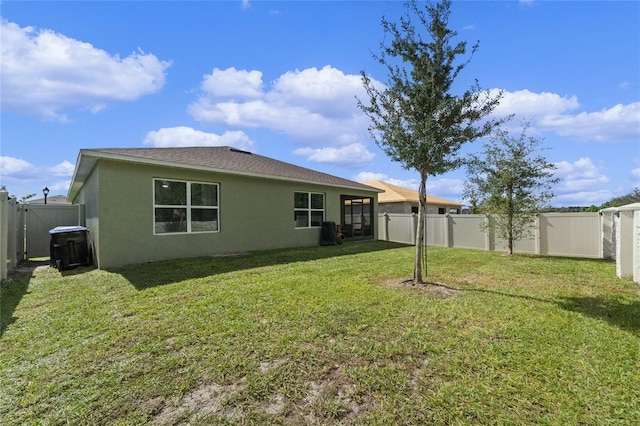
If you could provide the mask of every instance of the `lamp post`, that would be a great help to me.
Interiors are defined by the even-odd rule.
[[[49,193],[49,189],[50,188],[46,187],[43,189],[44,199],[44,204],[47,204],[47,197]]]

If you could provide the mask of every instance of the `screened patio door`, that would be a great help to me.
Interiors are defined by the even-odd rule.
[[[346,196],[341,196],[341,205],[342,216],[341,231],[347,239],[371,239],[375,236],[373,226],[374,222],[373,213],[373,198],[368,197]]]

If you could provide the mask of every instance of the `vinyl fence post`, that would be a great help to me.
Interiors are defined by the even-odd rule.
[[[412,245],[416,245],[417,232],[418,226],[418,214],[414,213],[412,213],[413,230],[412,235]],[[425,215],[425,223],[426,221],[426,213]]]
[[[443,223],[444,225],[444,236],[445,242],[444,240],[445,247],[453,247],[453,238],[452,219],[450,213],[446,213],[444,219]]]
[[[8,194],[6,191],[0,191],[0,264],[0,281],[6,280],[8,276],[8,235],[8,215],[9,211]]]
[[[634,210],[633,227],[633,281],[636,283],[640,283],[640,210]]]
[[[541,234],[541,225],[540,214],[539,214],[535,216],[534,225],[534,251],[536,255],[540,255],[541,253],[541,240],[540,242]],[[546,223],[545,221],[545,225],[546,227]]]
[[[8,255],[9,270],[16,269],[20,260],[18,256],[19,250],[17,245],[19,237],[23,234],[18,230],[21,223],[20,218],[20,214],[17,201],[15,197],[13,197],[8,200],[9,209],[8,214]]]
[[[389,217],[388,212],[384,212],[382,220],[383,224],[383,232],[382,237],[385,241],[389,241],[389,222],[390,218]]]
[[[492,224],[492,218],[488,213],[485,217],[485,223],[483,226],[485,234],[485,249],[488,251],[494,251],[494,241],[493,234],[494,232]]]

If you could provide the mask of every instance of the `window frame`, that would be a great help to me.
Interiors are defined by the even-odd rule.
[[[220,213],[220,183],[216,182],[211,182],[187,180],[171,178],[152,178],[152,199],[153,235],[173,235],[196,234],[219,233],[221,228]],[[186,220],[186,231],[166,232],[158,232],[156,226],[156,210],[163,209],[184,209],[186,212],[185,222]],[[163,182],[161,181],[184,183],[186,187],[185,192],[186,204],[175,205],[161,204],[156,204],[156,182]],[[193,230],[192,223],[192,210],[212,210],[216,211],[216,229],[212,230]],[[206,185],[215,187],[216,197],[216,205],[203,205],[192,204],[192,184]]]
[[[320,228],[325,220],[326,206],[326,193],[307,191],[294,191],[293,197],[294,201],[294,228],[299,229]],[[303,208],[304,207],[296,207],[296,194],[307,194],[307,206]],[[306,212],[307,216],[307,226],[299,226],[297,220],[296,216],[296,212]],[[322,208],[314,208],[312,203],[313,195],[318,195],[322,196]],[[322,212],[322,219],[319,225],[313,225],[312,216],[313,218],[313,213],[317,213]]]

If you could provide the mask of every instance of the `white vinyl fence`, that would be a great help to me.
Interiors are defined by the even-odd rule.
[[[514,243],[514,251],[520,253],[597,258],[603,258],[602,230],[601,217],[598,213],[547,213],[540,215],[532,225],[532,236]],[[432,246],[467,248],[494,251],[507,251],[507,242],[497,237],[494,232],[483,230],[492,218],[484,215],[442,215],[428,214],[426,218],[426,244]],[[379,239],[410,244],[415,244],[415,233],[417,222],[417,214],[393,214],[385,213],[379,215]]]
[[[49,249],[50,237],[48,231],[57,226],[80,225],[84,224],[84,210],[82,205],[60,204],[22,204],[17,202],[15,198],[9,198],[7,191],[0,191],[0,280],[6,280],[9,272],[17,267],[19,263],[26,259],[41,257],[48,257],[50,253]]]
[[[541,213],[532,224],[531,236],[514,243],[514,252],[531,254],[589,258],[616,259],[616,273],[619,278],[632,277],[635,282],[640,283],[640,203],[603,210],[598,213]],[[489,216],[481,215],[442,215],[428,214],[425,219],[426,245],[433,246],[466,248],[493,251],[507,251],[507,242],[499,238],[491,231],[484,231],[487,227],[482,225],[493,219]],[[378,215],[378,239],[414,245],[418,220],[416,214],[384,213]]]
[[[17,202],[15,198],[9,198],[7,191],[0,191],[0,281],[7,279],[8,272],[16,268],[18,264],[22,259],[21,254],[22,247],[18,248],[19,243],[23,241],[24,235],[23,231],[24,227],[24,222],[20,222],[20,217],[15,214],[18,206]]]
[[[8,258],[8,214],[7,216],[8,208],[8,195],[6,191],[0,191],[0,281],[7,280],[8,264],[7,260]]]

